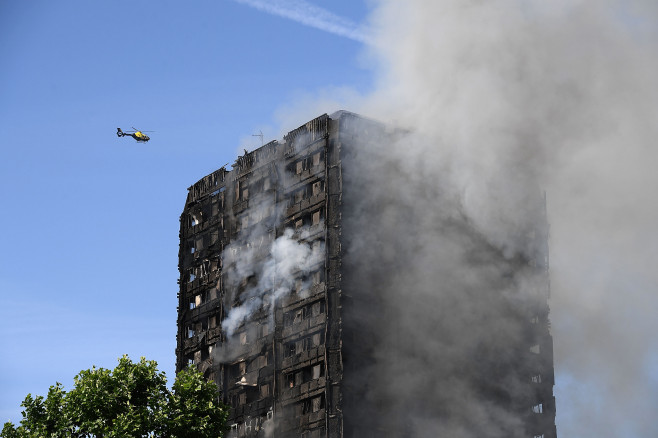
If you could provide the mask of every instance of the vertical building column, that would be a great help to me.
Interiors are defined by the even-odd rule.
[[[338,122],[331,120],[328,137],[325,150],[326,180],[325,188],[327,196],[326,229],[326,239],[327,257],[326,261],[327,307],[328,316],[327,321],[326,359],[327,373],[326,385],[327,401],[327,438],[342,438],[343,434],[342,401],[342,393],[341,389],[343,369],[341,349],[342,345],[341,310],[341,210],[342,178],[340,155],[340,144],[338,140]]]

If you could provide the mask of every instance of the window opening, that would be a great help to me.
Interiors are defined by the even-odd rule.
[[[312,412],[317,412],[321,409],[322,405],[322,397],[316,397],[312,399]]]
[[[321,376],[321,365],[319,364],[312,367],[312,379],[315,380],[319,379]]]
[[[321,220],[321,212],[318,210],[312,214],[312,225],[319,225]]]
[[[322,182],[320,181],[316,181],[318,182],[313,183],[312,190],[312,195],[315,196],[316,196],[322,193]]]

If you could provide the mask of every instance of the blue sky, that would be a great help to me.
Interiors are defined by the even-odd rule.
[[[27,393],[42,394],[58,380],[70,389],[74,374],[93,365],[112,368],[121,354],[154,359],[173,381],[175,356],[178,230],[187,187],[226,163],[233,163],[240,148],[260,145],[260,138],[250,136],[262,130],[266,141],[278,138],[277,109],[305,93],[342,85],[365,91],[371,86],[372,72],[361,63],[362,42],[332,33],[336,26],[320,30],[243,3],[230,1],[160,2],[134,1],[96,2],[68,1],[0,2],[0,186],[1,214],[0,259],[0,420],[20,420],[20,403]],[[331,13],[344,18],[343,23],[363,23],[368,11],[364,1],[331,1]],[[147,145],[116,136],[116,127],[131,128],[154,131]]]

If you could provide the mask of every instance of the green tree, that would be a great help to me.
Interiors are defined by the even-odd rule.
[[[49,437],[86,438],[135,437],[218,438],[224,435],[228,410],[219,400],[219,395],[216,385],[205,381],[201,373],[192,366],[179,372],[171,390],[167,389],[165,373],[157,371],[157,363],[143,358],[137,363],[132,362],[127,356],[123,356],[114,370],[94,367],[80,372],[74,379],[74,388],[69,392],[64,391],[60,382],[50,388],[46,397],[28,394],[21,405],[24,409],[19,427],[9,422],[4,424],[0,438],[42,438]]]

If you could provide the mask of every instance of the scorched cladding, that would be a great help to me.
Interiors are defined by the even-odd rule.
[[[222,167],[190,187],[181,220],[179,260],[180,280],[177,343],[177,371],[192,363],[217,385],[230,408],[230,437],[310,437],[424,436],[411,421],[418,410],[427,410],[432,417],[449,423],[453,418],[443,399],[426,399],[432,406],[423,408],[405,400],[415,397],[412,383],[393,400],[378,389],[394,377],[391,364],[404,364],[406,356],[390,331],[404,332],[390,308],[400,304],[388,298],[384,276],[365,265],[359,245],[349,245],[368,233],[361,218],[379,214],[359,199],[368,196],[368,172],[359,169],[369,146],[401,135],[348,112],[318,117],[284,136],[283,142],[274,141],[239,157],[229,171]],[[468,378],[479,386],[481,401],[498,404],[518,418],[512,436],[555,437],[552,359],[552,343],[548,329],[547,289],[533,299],[523,304],[521,311],[505,317],[523,319],[524,336],[500,345],[517,351],[518,357],[501,359],[499,365],[488,370],[480,367]],[[513,385],[520,382],[519,388],[503,391],[481,375],[482,371]],[[498,354],[484,350],[480,359],[491,365]],[[472,235],[466,228],[454,224],[454,233]],[[387,236],[382,234],[372,245],[386,244]],[[517,260],[508,263],[507,270],[517,269],[516,264],[527,265]],[[412,223],[399,232],[413,233]],[[405,261],[394,257],[393,262],[403,266]],[[533,269],[545,275],[544,265]],[[481,244],[475,236],[471,238],[473,245]],[[399,408],[406,404],[413,413]]]

